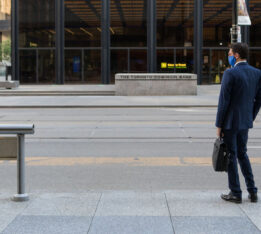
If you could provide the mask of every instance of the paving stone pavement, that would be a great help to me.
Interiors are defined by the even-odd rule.
[[[247,194],[244,190],[243,203],[239,205],[225,202],[219,198],[222,191],[213,190],[209,191],[193,190],[170,190],[168,191],[91,191],[84,193],[52,193],[30,194],[30,199],[28,202],[18,203],[10,200],[10,193],[5,192],[0,194],[0,233],[3,234],[61,234],[103,233],[114,234],[157,234],[161,233],[165,234],[172,233],[178,234],[193,233],[207,234],[214,233],[244,234],[248,233],[255,234],[261,233],[261,202],[257,203],[250,203],[247,199]]]

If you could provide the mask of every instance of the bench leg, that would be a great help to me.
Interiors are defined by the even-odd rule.
[[[23,134],[18,134],[18,149],[17,168],[17,186],[18,194],[14,195],[13,199],[11,200],[16,201],[28,201],[29,199],[28,193],[27,195],[25,192],[25,149],[24,151],[25,146],[25,142],[24,138],[25,138]]]

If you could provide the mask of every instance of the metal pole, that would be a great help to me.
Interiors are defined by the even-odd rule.
[[[249,44],[249,35],[250,29],[249,31],[249,26],[244,26],[240,27],[242,28],[242,42],[247,43],[245,44]],[[246,2],[247,9],[250,14],[249,1],[249,0],[244,1]]]
[[[85,52],[83,48],[81,51],[81,77],[83,83],[84,81],[84,52]]]
[[[17,0],[12,0],[11,5],[11,48],[12,46],[11,55],[12,69],[11,74],[12,80],[20,80],[19,73],[19,19],[19,1]]]
[[[56,54],[55,58],[56,64],[56,84],[64,84],[64,0],[55,0],[55,15],[56,13],[55,22],[55,31],[56,29],[55,41],[56,51],[55,49]]]
[[[157,32],[156,9],[156,1],[154,0],[149,0],[148,3],[148,7],[147,12],[148,10],[147,19],[147,45],[148,50],[147,55],[147,62],[148,72],[152,73],[156,72],[156,66],[157,68],[156,59],[156,38]]]
[[[110,0],[102,0],[102,9],[101,24],[102,29],[101,38],[102,54],[101,59],[101,66],[102,72],[101,70],[102,76],[102,83],[105,84],[109,84],[110,82],[110,35]]]
[[[231,43],[237,43],[238,41],[238,13],[237,0],[233,0],[232,13],[232,21],[231,38]]]
[[[24,134],[19,134],[17,135],[18,139],[18,148],[17,168],[17,179],[18,183],[17,186],[18,194],[14,195],[13,200],[16,201],[28,201],[29,199],[28,193],[27,195],[25,192],[25,149],[24,151],[25,145]]]
[[[202,82],[202,76],[203,56],[203,9],[203,0],[198,0],[194,2],[194,49],[194,70],[197,75],[197,83],[199,86]]]
[[[39,83],[39,51],[40,50],[36,49],[36,83]]]

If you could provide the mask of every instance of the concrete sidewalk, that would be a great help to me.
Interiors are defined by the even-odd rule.
[[[83,89],[83,86],[75,86],[76,91],[68,91],[68,86],[59,86],[59,90],[63,88],[66,92],[71,92],[72,96],[64,95],[55,96],[49,95],[42,96],[40,90],[35,89],[35,94],[31,96],[12,96],[14,95],[7,96],[5,95],[0,97],[0,108],[118,108],[125,107],[134,108],[141,107],[145,108],[170,107],[216,107],[218,103],[218,98],[220,87],[220,85],[214,85],[210,86],[198,86],[198,96],[99,96],[73,95],[74,92],[77,92],[77,89]],[[98,89],[97,86],[93,86],[93,89]],[[84,89],[90,89],[89,85]],[[44,89],[38,86],[38,89]],[[52,89],[51,85],[48,89]],[[101,89],[105,89],[103,85]],[[110,87],[107,89],[111,89],[111,85]],[[39,90],[39,96],[37,93]],[[72,89],[72,85],[70,89]]]
[[[10,201],[10,194],[4,193],[0,194],[0,233],[5,234],[12,234],[16,233],[23,234],[51,234],[55,233],[68,234],[84,233],[133,234],[153,234],[166,234],[171,233],[180,234],[191,233],[210,234],[214,233],[231,234],[261,233],[261,202],[257,203],[251,203],[246,199],[247,193],[244,191],[243,203],[239,205],[225,202],[219,198],[221,191],[172,190],[173,191],[116,191],[90,192],[78,194],[67,193],[51,194],[32,194],[29,202],[19,203]]]

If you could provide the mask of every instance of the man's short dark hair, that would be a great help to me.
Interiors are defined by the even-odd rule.
[[[241,59],[247,59],[248,57],[249,52],[249,48],[247,44],[245,43],[235,43],[231,45],[230,48],[232,49],[233,53],[238,53]]]

